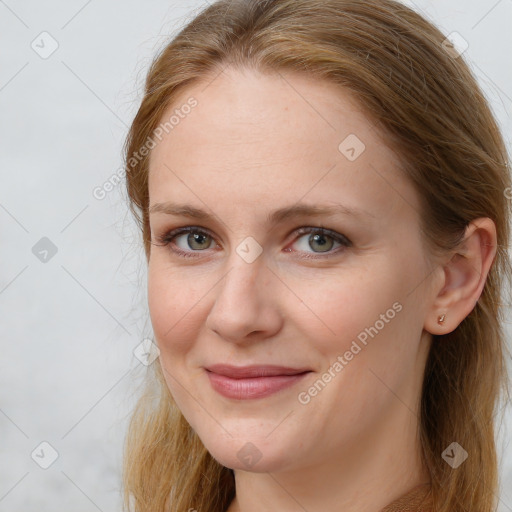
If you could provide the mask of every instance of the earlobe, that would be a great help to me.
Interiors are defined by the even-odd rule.
[[[465,236],[460,247],[442,267],[443,277],[442,284],[435,289],[433,298],[428,316],[425,322],[424,329],[435,335],[446,334],[453,331],[473,310],[481,294],[497,250],[496,230],[494,222],[488,218],[480,218],[473,221],[467,226]]]

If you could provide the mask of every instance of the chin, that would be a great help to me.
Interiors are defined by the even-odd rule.
[[[230,437],[227,435],[220,441],[215,441],[206,439],[206,442],[201,439],[206,448],[215,460],[224,466],[234,470],[240,470],[258,473],[279,471],[290,462],[286,457],[286,453],[293,453],[293,450],[287,450],[279,443],[267,438],[267,434],[262,433],[261,437],[243,435],[239,437]]]

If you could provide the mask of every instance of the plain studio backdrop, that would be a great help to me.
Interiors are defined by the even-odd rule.
[[[116,184],[122,176],[121,144],[140,102],[144,77],[153,54],[205,4],[198,1],[129,0],[121,3],[110,0],[34,1],[0,0],[0,30],[2,42],[0,73],[1,142],[0,235],[1,244],[0,291],[0,512],[68,512],[121,511],[122,444],[130,411],[145,373],[143,340],[153,336],[147,310],[146,275],[142,244],[126,205],[123,184]],[[416,1],[406,3],[431,19],[447,34],[456,32],[468,46],[463,53],[488,97],[510,147],[512,99],[512,29],[512,0]],[[512,446],[510,442],[512,415],[508,409],[500,435],[501,475],[500,512],[512,511]]]

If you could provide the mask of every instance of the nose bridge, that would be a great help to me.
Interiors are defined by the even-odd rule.
[[[247,250],[246,246],[239,244],[232,252],[228,261],[229,270],[227,274],[220,284],[220,290],[218,298],[222,294],[224,299],[231,299],[240,300],[244,298],[246,293],[250,294],[254,300],[258,297],[258,290],[263,290],[262,281],[265,271],[265,264],[261,254],[255,258],[247,258],[247,255],[251,254],[251,249]]]

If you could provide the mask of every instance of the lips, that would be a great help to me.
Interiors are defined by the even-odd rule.
[[[308,368],[294,368],[272,365],[256,365],[239,367],[223,364],[217,364],[206,367],[206,370],[214,373],[235,379],[251,378],[258,377],[267,377],[285,375],[297,375],[311,370]]]
[[[293,386],[303,379],[312,370],[305,368],[294,368],[271,365],[261,365],[238,367],[220,364],[210,366],[205,368],[210,384],[215,391],[227,398],[238,400],[242,400],[262,398],[272,395],[280,391]]]

